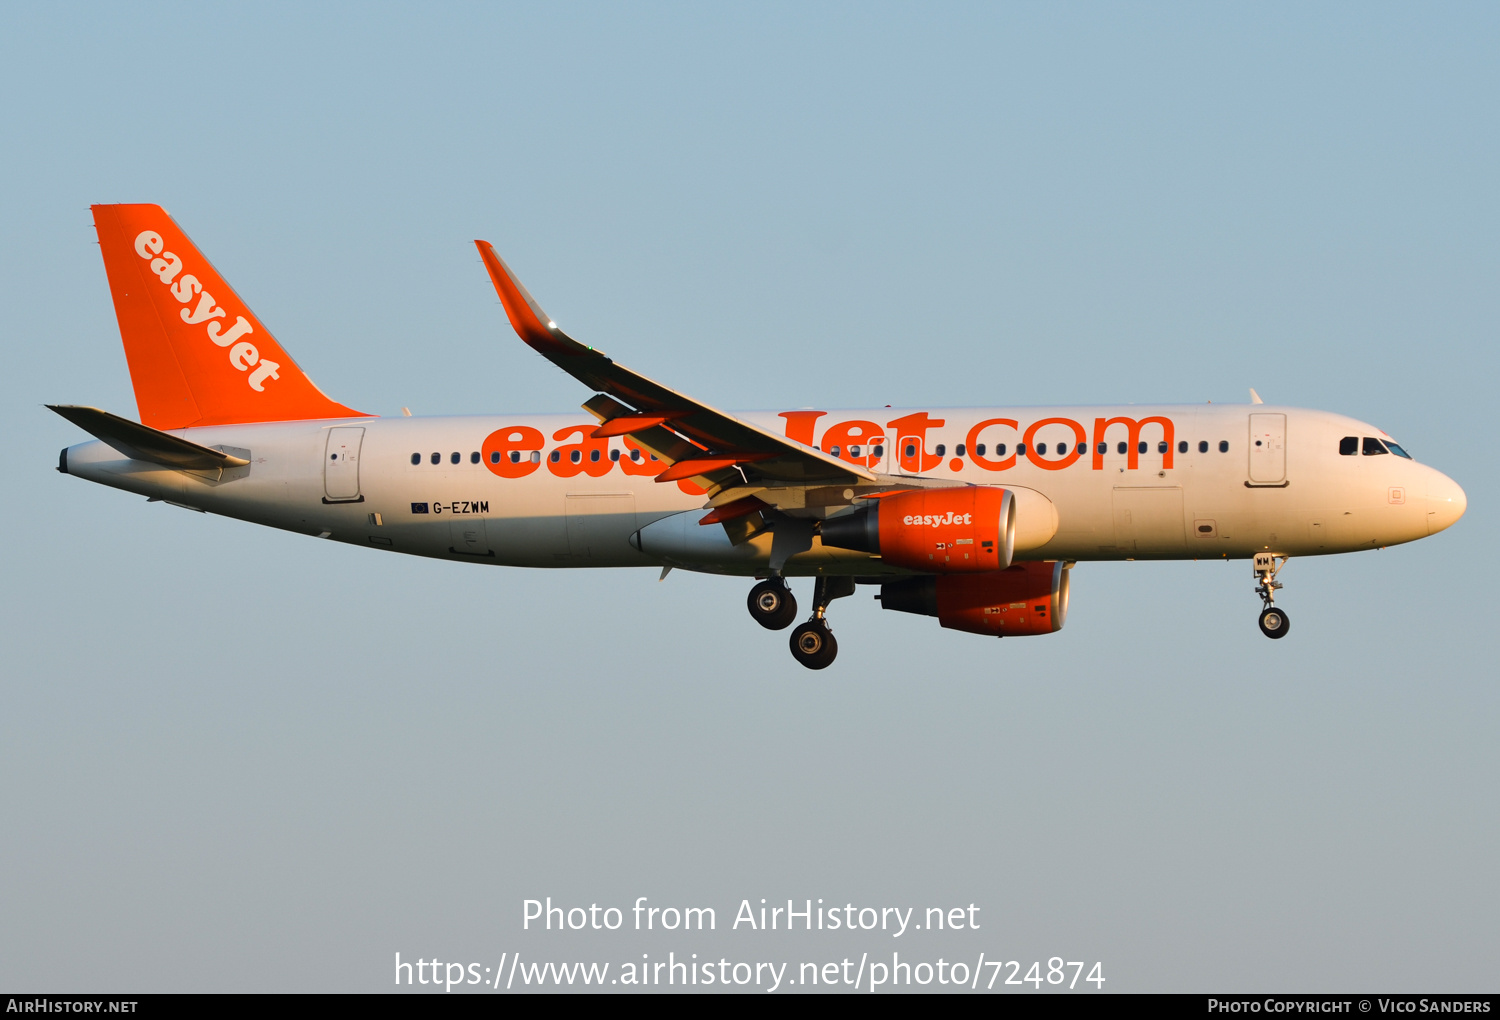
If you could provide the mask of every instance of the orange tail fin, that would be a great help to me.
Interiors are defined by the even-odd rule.
[[[330,399],[315,386],[161,207],[149,204],[95,205],[92,209],[142,423],[160,430],[223,424],[368,416]]]

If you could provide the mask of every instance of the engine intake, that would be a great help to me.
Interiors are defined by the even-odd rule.
[[[882,583],[879,598],[884,609],[938,617],[941,627],[988,635],[1013,636],[1052,633],[1061,629],[1067,614],[1070,584],[1068,564],[1057,561],[1019,563],[1003,571],[979,575],[910,577]]]
[[[894,565],[937,573],[972,573],[1002,571],[1010,565],[1014,549],[1016,524],[1014,498],[1009,491],[998,487],[968,486],[959,488],[908,490],[879,498],[875,505],[822,522],[820,533],[823,545],[879,554],[886,561]]]

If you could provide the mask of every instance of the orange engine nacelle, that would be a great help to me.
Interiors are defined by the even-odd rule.
[[[893,565],[945,574],[1001,571],[1010,565],[1014,547],[1015,509],[1012,493],[997,487],[969,486],[957,488],[907,490],[877,499],[874,505],[847,515],[824,520],[819,531],[824,545],[875,553]]]
[[[879,597],[884,609],[936,616],[944,628],[1002,637],[1052,633],[1063,628],[1069,602],[1069,568],[1063,561],[1025,562],[1005,570],[985,575],[910,577],[883,583]]]

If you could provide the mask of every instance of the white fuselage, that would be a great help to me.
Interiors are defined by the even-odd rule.
[[[1465,512],[1464,492],[1441,472],[1396,454],[1340,454],[1341,439],[1389,438],[1368,424],[1331,413],[1266,405],[1129,406],[745,413],[748,421],[845,457],[884,474],[1003,486],[1017,494],[1017,560],[1238,558],[1265,551],[1294,556],[1354,551],[1413,541],[1447,527]],[[249,459],[250,466],[206,473],[171,470],[129,459],[101,441],[82,443],[64,452],[67,473],[164,501],[283,529],[403,553],[473,562],[534,567],[676,566],[745,576],[764,572],[770,537],[731,547],[722,526],[697,524],[707,498],[689,484],[655,482],[660,469],[622,438],[588,441],[596,422],[576,414],[373,418],[219,426],[172,433]],[[789,561],[785,573],[900,573],[870,555],[815,544]]]

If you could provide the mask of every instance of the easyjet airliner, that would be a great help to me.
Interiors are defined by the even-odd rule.
[[[1380,429],[1338,414],[1261,404],[1215,405],[815,409],[729,414],[639,375],[560,330],[485,241],[475,242],[511,324],[524,342],[593,391],[580,414],[377,418],[336,402],[316,387],[161,207],[143,204],[94,206],[94,218],[136,397],[140,423],[88,406],[51,408],[97,438],[62,450],[59,471],[176,505],[378,550],[506,566],[677,568],[758,579],[748,594],[749,615],[766,629],[786,629],[798,615],[788,577],[814,577],[811,617],[791,632],[791,654],[809,669],[830,665],[838,649],[825,615],[832,601],[872,584],[883,609],[935,617],[946,628],[993,636],[1048,635],[1066,622],[1070,567],[1085,560],[1249,559],[1262,608],[1258,626],[1271,639],[1287,635],[1290,618],[1273,601],[1287,557],[1367,550],[1424,538],[1454,524],[1467,508],[1460,486],[1416,460]]]

